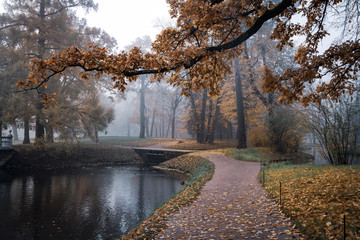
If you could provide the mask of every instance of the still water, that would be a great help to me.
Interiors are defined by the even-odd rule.
[[[165,201],[181,188],[181,179],[166,175],[154,169],[132,166],[92,168],[62,172],[43,173],[34,175],[3,179],[0,180],[0,240],[41,239],[115,239],[135,227]]]

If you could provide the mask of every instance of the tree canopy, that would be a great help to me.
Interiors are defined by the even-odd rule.
[[[358,77],[360,53],[360,35],[359,2],[350,0],[240,0],[166,0],[170,6],[170,16],[178,21],[176,27],[169,27],[163,30],[152,44],[152,52],[144,52],[139,46],[115,55],[104,47],[90,43],[88,49],[73,46],[61,52],[57,52],[48,59],[33,59],[29,66],[32,70],[27,79],[18,81],[17,86],[27,89],[35,89],[46,84],[53,77],[60,78],[68,68],[78,67],[82,69],[80,76],[85,80],[91,76],[88,72],[95,71],[97,79],[103,74],[110,74],[114,83],[114,88],[125,91],[127,83],[136,80],[139,75],[154,74],[154,79],[160,81],[168,71],[172,75],[165,80],[175,86],[183,88],[182,93],[188,96],[192,89],[209,88],[211,94],[218,94],[222,78],[231,71],[228,63],[243,52],[247,45],[243,43],[256,34],[263,25],[270,21],[274,23],[271,38],[277,41],[279,50],[289,46],[294,46],[294,38],[299,36],[302,42],[298,47],[294,59],[295,66],[277,74],[267,68],[264,75],[264,89],[268,91],[279,90],[282,95],[279,100],[287,102],[299,101],[305,104],[327,98],[338,100],[340,95],[347,93],[352,95],[357,89],[356,82]],[[341,39],[337,39],[323,49],[323,42],[330,33],[329,24],[342,30]]]

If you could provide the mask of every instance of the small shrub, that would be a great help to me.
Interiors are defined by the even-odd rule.
[[[285,107],[273,108],[271,115],[270,113],[266,120],[267,128],[267,132],[268,138],[271,143],[273,148],[278,152],[282,153],[291,152],[297,152],[301,144],[304,132],[300,124],[301,117],[296,111]]]
[[[267,130],[265,126],[257,126],[259,127],[255,127],[249,130],[248,134],[248,138],[253,147],[268,147],[271,145],[267,134],[266,135]]]

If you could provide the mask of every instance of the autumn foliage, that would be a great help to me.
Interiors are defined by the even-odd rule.
[[[282,94],[280,100],[290,102],[298,100],[306,104],[311,101],[316,102],[324,98],[338,99],[339,95],[346,93],[353,94],[356,88],[357,71],[359,70],[360,44],[357,32],[359,27],[358,10],[358,1],[342,0],[330,0],[326,1],[316,0],[284,0],[280,1],[251,0],[226,0],[196,0],[192,1],[174,0],[168,0],[171,17],[177,20],[177,26],[164,29],[152,44],[152,52],[144,53],[141,48],[135,47],[128,51],[114,54],[105,48],[91,43],[87,50],[74,46],[62,52],[57,52],[50,58],[46,60],[33,59],[29,66],[32,71],[27,79],[18,81],[18,86],[27,89],[33,89],[45,84],[53,77],[59,77],[72,67],[80,67],[84,71],[79,75],[85,80],[91,76],[88,72],[94,72],[97,79],[103,74],[110,74],[114,83],[114,88],[124,91],[128,82],[135,81],[138,76],[144,74],[153,74],[155,80],[161,80],[167,72],[172,72],[166,81],[175,86],[181,87],[184,95],[189,95],[190,90],[197,90],[201,88],[210,88],[210,95],[219,93],[220,84],[225,75],[230,72],[229,61],[239,56],[244,51],[245,47],[243,43],[256,33],[267,21],[275,21],[271,38],[278,42],[278,49],[294,45],[293,39],[296,35],[306,38],[298,48],[294,59],[296,67],[280,73],[275,73],[270,69],[266,70],[265,81],[265,91],[279,90]],[[342,29],[346,33],[341,41],[336,42],[321,53],[319,49],[320,43],[329,33],[326,28],[327,17],[335,12],[339,13],[337,23],[343,23]],[[296,16],[300,16],[305,24],[300,24],[293,20]],[[315,88],[306,93],[308,87],[314,84]]]

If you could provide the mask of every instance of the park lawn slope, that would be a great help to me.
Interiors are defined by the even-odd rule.
[[[114,145],[118,145],[136,147],[147,147],[158,144],[171,144],[177,141],[167,138],[143,138],[135,137],[115,136],[103,136],[98,138],[98,143],[101,144]],[[93,143],[93,140],[89,139],[85,139],[81,142],[88,143]]]
[[[345,225],[347,239],[360,239],[360,166],[326,166],[300,165],[278,164],[265,169],[265,189],[271,197],[280,203],[280,181],[281,183],[281,208],[284,213],[289,216],[301,231],[312,239],[344,239],[344,214],[346,218]]]
[[[214,165],[208,160],[195,154],[186,154],[160,164],[160,167],[168,169],[172,169],[177,171],[181,171],[185,173],[190,174],[190,178],[183,189],[181,190],[173,197],[159,208],[155,210],[153,214],[145,220],[136,228],[132,230],[120,239],[156,239],[156,235],[161,231],[163,231],[166,227],[166,221],[170,215],[178,211],[181,207],[190,205],[200,193],[201,188],[212,178],[214,171]]]
[[[138,164],[143,162],[133,150],[101,145],[90,144],[74,145],[51,144],[49,145],[38,146],[30,145],[18,145],[14,146],[15,152],[14,156],[3,166],[6,170],[13,172],[35,171],[45,169],[73,168],[80,167],[109,166],[109,165],[130,164]]]
[[[236,147],[237,142],[234,140],[220,140],[210,144],[211,143],[199,143],[195,140],[184,140],[186,139],[178,141],[172,143],[165,147],[170,149],[185,150],[206,150],[223,149],[232,147]]]
[[[289,153],[279,153],[274,151],[269,148],[263,148],[251,148],[241,149],[231,148],[225,150],[225,155],[238,160],[254,162],[259,162],[269,164],[275,162],[288,162],[294,164],[298,164],[312,162],[314,158],[312,155],[305,153],[301,152]]]

